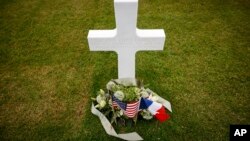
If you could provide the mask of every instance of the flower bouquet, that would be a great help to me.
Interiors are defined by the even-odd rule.
[[[115,123],[116,124],[120,123],[125,126],[132,121],[136,124],[138,116],[140,116],[144,119],[149,120],[155,118],[161,122],[163,122],[170,118],[168,114],[165,109],[166,108],[171,112],[171,106],[169,102],[162,98],[154,92],[148,88],[145,88],[142,82],[138,80],[134,79],[116,79],[108,82],[106,86],[106,91],[100,89],[97,93],[96,98],[92,98],[94,103],[94,107],[98,109],[104,116],[108,118],[111,124]]]

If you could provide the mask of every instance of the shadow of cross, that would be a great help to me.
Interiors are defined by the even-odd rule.
[[[137,29],[136,25],[137,21],[138,0],[114,0],[115,13],[116,25],[116,29],[110,30],[90,30],[88,34],[88,40],[89,46],[91,51],[115,51],[118,55],[118,78],[135,78],[135,55],[137,51],[159,50],[163,50],[164,46],[165,38],[165,34],[163,29],[153,30],[145,30]]]

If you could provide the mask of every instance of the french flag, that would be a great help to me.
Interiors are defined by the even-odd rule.
[[[164,122],[166,120],[170,118],[171,117],[167,114],[163,105],[159,103],[149,100],[150,99],[141,98],[140,109],[147,109],[151,114],[155,116],[155,118],[159,120],[160,122]]]

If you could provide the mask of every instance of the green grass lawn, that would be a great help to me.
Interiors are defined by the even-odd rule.
[[[0,140],[102,140],[106,141],[119,140],[107,135],[101,125],[98,118],[90,113],[91,102],[90,97],[94,97],[96,92],[101,88],[105,88],[105,84],[112,78],[117,78],[117,57],[115,53],[109,52],[89,52],[87,40],[88,29],[110,29],[115,28],[114,10],[112,0],[21,0],[0,0]],[[146,141],[153,140],[180,141],[184,140],[205,141],[215,140],[222,141],[229,141],[229,124],[250,124],[250,45],[250,2],[246,0],[210,0],[206,1],[198,0],[139,0],[138,27],[145,29],[157,29],[164,28],[167,35],[164,52],[141,52],[136,55],[136,77],[144,81],[153,90],[172,103],[173,112],[169,121],[159,124],[155,121],[140,121],[134,128],[125,128],[120,131],[137,131]]]

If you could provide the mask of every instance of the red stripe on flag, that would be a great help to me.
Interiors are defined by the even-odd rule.
[[[124,114],[128,116],[130,118],[132,118],[138,113],[139,109],[140,101],[136,101],[138,102],[132,103],[127,104],[126,109],[124,112]],[[114,101],[112,103],[113,108],[114,107],[119,107],[117,103]]]
[[[124,111],[125,115],[127,115],[129,118],[133,118],[137,113],[139,109],[139,107],[140,101],[137,101],[137,102],[129,104],[127,104],[126,111]]]
[[[113,100],[112,105],[113,107],[117,107],[119,105],[114,101]]]

